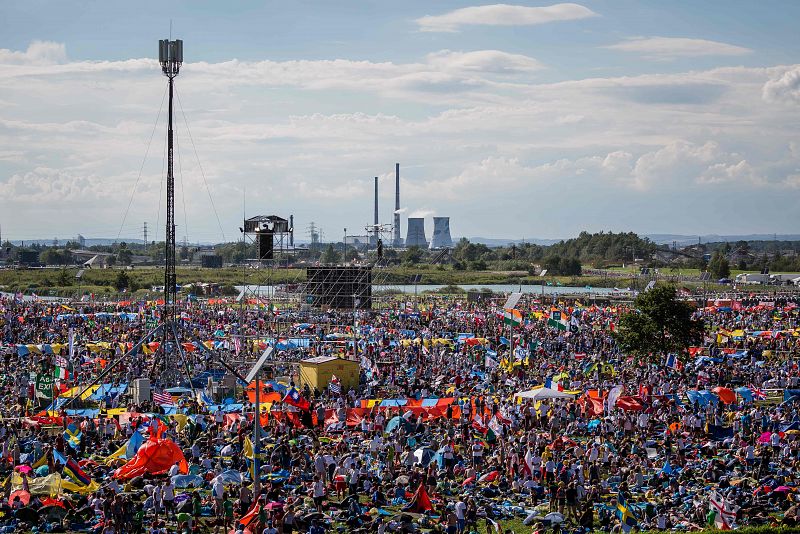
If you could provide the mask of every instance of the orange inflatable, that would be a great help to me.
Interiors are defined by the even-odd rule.
[[[147,474],[157,475],[166,473],[171,467],[177,463],[181,474],[188,474],[188,464],[182,451],[172,440],[162,437],[165,430],[157,420],[152,421],[150,438],[142,444],[133,458],[114,472],[114,478],[126,480]]]

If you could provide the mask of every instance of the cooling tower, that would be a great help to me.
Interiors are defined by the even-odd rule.
[[[427,247],[428,243],[425,236],[424,223],[424,218],[408,218],[407,225],[408,223],[407,236],[405,243],[406,247],[416,246],[421,247]]]
[[[430,244],[430,248],[447,248],[452,247],[452,242],[449,225],[449,217],[434,217],[433,220],[434,226],[432,238]]]

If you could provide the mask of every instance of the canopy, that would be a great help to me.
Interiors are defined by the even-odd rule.
[[[542,388],[519,392],[514,395],[517,397],[538,401],[546,399],[574,399],[575,394],[565,392],[554,389],[542,387]]]

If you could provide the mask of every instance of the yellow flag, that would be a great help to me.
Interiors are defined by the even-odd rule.
[[[253,449],[253,445],[251,440],[248,435],[245,439],[243,447],[243,455],[248,459],[252,460],[254,456]]]
[[[104,462],[108,465],[117,459],[124,458],[127,448],[127,442],[122,445],[119,449],[107,457]]]

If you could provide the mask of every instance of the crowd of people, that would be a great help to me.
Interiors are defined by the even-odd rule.
[[[278,310],[269,303],[214,300],[180,303],[181,346],[157,336],[137,344],[158,322],[163,302],[59,302],[0,296],[0,351],[3,365],[0,475],[6,490],[0,508],[0,532],[249,532],[253,534],[347,532],[568,532],[730,528],[745,525],[796,525],[800,452],[797,306],[783,299],[736,299],[700,302],[694,316],[705,321],[705,340],[685,353],[636,357],[620,352],[614,332],[631,303],[526,295],[515,306],[519,314],[503,310],[504,297],[471,302],[457,297],[426,296],[410,303],[398,297],[374,312]],[[314,385],[298,371],[298,361],[318,355],[355,360],[361,372],[352,385],[337,377]],[[273,347],[259,391],[260,413],[256,418],[255,384],[240,380],[267,347]]]

